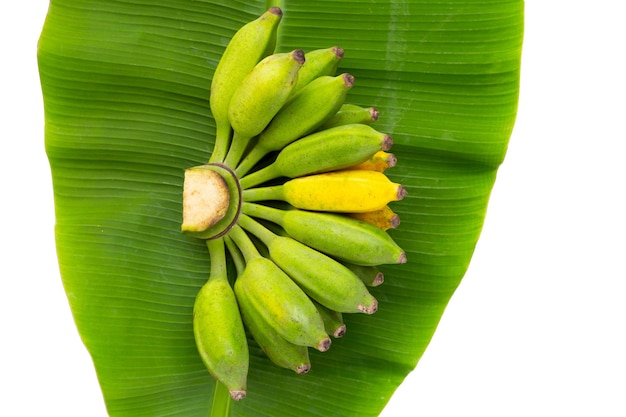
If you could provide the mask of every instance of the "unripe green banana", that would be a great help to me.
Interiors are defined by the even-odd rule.
[[[283,13],[279,7],[272,7],[257,19],[248,23],[239,29],[231,39],[222,56],[215,70],[211,84],[210,97],[210,107],[216,123],[216,138],[214,150],[211,156],[210,162],[222,162],[227,152],[231,134],[231,127],[228,118],[228,110],[230,99],[242,81],[261,59],[273,52],[275,46],[276,32]]]
[[[376,266],[370,265],[359,265],[344,261],[341,263],[345,266],[358,276],[366,286],[375,287],[381,285],[384,281],[384,275]]]
[[[232,142],[224,163],[234,169],[237,165],[251,138],[261,133],[286,102],[297,80],[298,72],[305,60],[303,50],[295,50],[288,53],[273,54],[260,61],[244,79],[231,98],[228,110],[228,119],[234,131]]]
[[[385,231],[368,223],[339,214],[315,212],[295,209],[283,210],[247,202],[242,205],[242,212],[250,216],[260,218],[277,224],[283,228],[290,236],[304,244],[338,259],[360,265],[403,264],[407,261],[406,254]]]
[[[354,79],[352,75],[345,73],[335,77],[329,76],[318,77],[291,98],[288,102],[276,115],[260,135],[254,147],[246,156],[235,171],[241,178],[264,156],[272,151],[280,150],[293,141],[312,132],[329,117],[336,113],[344,101],[348,90],[353,87]]]
[[[245,293],[241,293],[237,300],[244,323],[253,338],[272,362],[277,365],[284,368],[290,369],[299,374],[307,373],[311,367],[308,350],[307,346],[300,346],[288,342],[281,336],[264,320],[262,315],[257,312],[249,301]],[[224,240],[234,261],[238,275],[242,274],[245,268],[245,263],[243,256],[230,237],[226,236]]]
[[[336,72],[340,61],[344,55],[344,50],[336,45],[330,48],[313,50],[306,53],[306,61],[301,70],[297,81],[291,96],[294,95],[318,77],[325,76],[333,76]]]
[[[365,221],[378,227],[385,230],[398,227],[400,223],[400,219],[398,215],[392,211],[389,206],[386,206],[381,209],[369,212],[355,213],[348,213],[348,215],[354,218]]]
[[[324,322],[325,328],[327,333],[332,335],[336,338],[340,338],[344,336],[346,331],[346,326],[343,320],[343,316],[341,312],[334,311],[314,301],[314,304],[318,310]]]
[[[226,276],[226,266],[223,239],[219,238],[207,241],[211,259],[211,274],[209,279],[200,290],[195,301],[193,313],[193,327],[197,348],[204,363],[210,373],[219,381],[227,387],[233,399],[239,400],[245,397],[249,358],[246,336],[235,296]]]
[[[336,114],[332,116],[317,129],[322,130],[334,127],[349,124],[353,124],[357,123],[362,124],[371,124],[377,121],[380,115],[378,110],[373,107],[366,108],[354,104],[346,103],[338,110]]]
[[[339,170],[350,167],[369,159],[377,152],[381,150],[389,150],[394,143],[390,136],[377,131],[370,126],[359,124],[354,124],[321,131],[302,138],[286,146],[278,155],[275,161],[271,164],[242,178],[240,183],[243,189],[249,188],[275,178],[282,177],[294,178],[316,173]]]
[[[239,220],[241,226],[259,238],[268,249],[270,257],[285,273],[299,285],[308,296],[331,310],[344,313],[355,313],[360,312],[372,315],[378,309],[378,302],[369,292],[361,280],[347,268],[340,263],[326,255],[290,237],[277,235],[242,213]]]
[[[238,225],[230,230],[230,235],[242,252],[246,260],[245,269],[235,282],[235,291],[237,298],[246,297],[255,310],[259,314],[287,341],[297,345],[313,347],[323,352],[329,349],[331,342],[325,331],[323,320],[306,294],[272,261],[260,255],[244,231]]]
[[[353,213],[371,212],[382,209],[390,202],[403,199],[406,195],[406,191],[402,185],[391,181],[382,173],[376,171],[356,170],[343,170],[330,172],[291,179],[280,185],[248,189],[243,191],[242,196],[245,201],[281,200],[299,209],[318,211]]]

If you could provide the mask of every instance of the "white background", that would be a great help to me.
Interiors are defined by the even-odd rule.
[[[616,10],[617,1],[528,1],[526,5],[526,24],[519,114],[505,163],[501,167],[492,196],[484,229],[468,273],[453,297],[429,349],[384,410],[383,417],[479,415],[483,417],[626,416],[625,263],[624,142],[626,117],[623,12]],[[91,361],[76,332],[58,274],[53,238],[53,205],[49,169],[43,146],[43,111],[36,64],[36,45],[48,4],[44,0],[2,2],[0,9],[0,148],[1,213],[0,370],[1,393],[0,416],[56,415],[102,417],[106,415]]]

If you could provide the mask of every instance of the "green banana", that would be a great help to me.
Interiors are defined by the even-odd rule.
[[[246,263],[245,269],[235,282],[235,293],[238,299],[246,297],[254,308],[285,340],[298,345],[313,347],[322,352],[330,348],[331,341],[325,331],[323,320],[306,294],[272,261],[260,255],[249,238],[240,226],[236,225],[230,230],[230,235],[244,255]]]
[[[209,279],[200,290],[195,300],[193,312],[193,327],[197,348],[204,363],[210,373],[219,381],[227,387],[231,396],[235,400],[241,400],[246,394],[246,385],[249,362],[249,352],[245,332],[235,296],[226,276],[226,267],[223,238],[207,240],[211,261],[211,273]]]
[[[228,119],[234,131],[231,146],[224,162],[233,169],[237,166],[251,139],[262,132],[286,102],[296,82],[299,70],[305,61],[303,50],[298,49],[291,52],[274,54],[267,57],[258,63],[242,81],[230,100],[228,111]]]
[[[346,103],[338,110],[336,114],[327,119],[318,129],[321,130],[327,129],[338,126],[357,123],[362,124],[371,124],[377,121],[380,114],[378,110],[373,107],[366,108],[354,104]]]
[[[264,320],[262,315],[255,310],[253,304],[249,302],[246,292],[241,292],[237,299],[244,323],[251,335],[267,356],[274,364],[284,368],[290,369],[299,374],[307,373],[311,367],[308,350],[306,346],[295,345],[287,341],[275,331],[268,322]],[[233,259],[237,270],[238,276],[243,273],[245,266],[245,262],[243,256],[230,237],[226,236],[224,240]]]
[[[329,76],[321,76],[314,80],[292,97],[288,102],[276,115],[260,135],[254,147],[246,156],[235,171],[241,178],[264,156],[272,151],[280,150],[293,141],[312,132],[329,117],[336,113],[345,100],[347,92],[354,85],[354,76],[345,73],[335,77]],[[301,69],[298,78],[300,78]]]
[[[340,338],[344,336],[346,332],[346,326],[343,320],[343,316],[341,312],[334,311],[328,308],[313,300],[313,302],[321,316],[324,322],[325,328],[327,333],[332,335],[336,338]]]
[[[318,77],[325,76],[333,76],[336,72],[340,61],[344,56],[344,50],[338,46],[334,46],[330,48],[312,50],[306,53],[306,61],[301,70],[297,81],[291,96],[294,95]]]
[[[401,264],[407,261],[406,254],[385,231],[368,223],[339,214],[315,212],[295,209],[283,210],[248,202],[244,202],[242,206],[242,213],[278,224],[292,237],[304,244],[340,260],[362,265]]]
[[[299,285],[308,296],[329,309],[344,313],[355,313],[360,312],[372,315],[378,309],[378,302],[369,292],[361,280],[345,266],[326,255],[290,237],[277,235],[243,213],[239,219],[239,224],[245,229],[260,239],[268,249],[270,257],[285,273]]]
[[[282,16],[282,10],[277,7],[271,7],[257,19],[248,23],[239,29],[231,39],[224,52],[215,70],[211,84],[210,97],[210,108],[216,123],[216,137],[215,146],[209,162],[222,162],[226,154],[231,134],[231,127],[228,118],[228,109],[231,97],[242,81],[261,59],[273,52],[275,45],[277,28]]]
[[[350,167],[367,160],[379,151],[389,150],[393,144],[392,138],[388,135],[377,131],[369,126],[361,124],[354,124],[337,127],[311,134],[288,145],[279,153],[274,162],[267,166],[242,178],[240,183],[243,189],[250,188],[275,178],[282,177],[294,178],[316,173],[339,170]]]
[[[372,212],[384,208],[389,202],[401,200],[406,196],[406,191],[402,185],[391,181],[382,173],[376,171],[356,170],[343,170],[301,177],[292,179],[280,185],[246,189],[242,194],[242,198],[248,202],[268,200],[278,200],[286,202],[297,208],[308,210],[333,212],[356,213]]]
[[[372,265],[359,265],[348,262],[340,262],[358,276],[366,286],[375,287],[381,285],[384,281],[384,275],[376,266]]]

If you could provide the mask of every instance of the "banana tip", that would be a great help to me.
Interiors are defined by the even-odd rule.
[[[346,88],[352,88],[354,84],[355,79],[354,76],[348,73],[343,73],[342,76],[343,81]]]
[[[369,315],[374,314],[378,309],[378,302],[379,301],[375,300],[368,306],[365,305],[361,305],[357,308],[362,312]]]
[[[229,393],[232,399],[236,401],[239,401],[243,399],[246,395],[246,391],[244,390],[230,390]]]
[[[279,7],[275,6],[268,9],[268,12],[280,17],[284,16],[283,15],[282,9]]]
[[[319,352],[324,352],[328,350],[330,348],[331,344],[332,343],[330,338],[327,337],[322,340],[319,343],[317,347],[317,350],[321,351]]]
[[[303,65],[305,62],[305,56],[304,51],[300,49],[297,49],[292,52],[292,56],[294,60],[298,62],[298,64]]]
[[[344,56],[344,49],[338,46],[334,46],[332,49],[337,59],[342,59]]]
[[[377,286],[381,285],[384,281],[384,275],[382,272],[378,272],[376,276],[372,282],[372,286]]]
[[[387,151],[390,150],[393,145],[393,140],[391,136],[387,134],[384,134],[383,137],[382,145],[382,149],[383,151]]]
[[[402,252],[399,257],[397,263],[399,264],[403,264],[407,262],[407,257],[405,252]]]
[[[406,189],[402,186],[399,186],[398,189],[397,196],[397,200],[402,200],[408,193]]]
[[[337,328],[333,333],[333,336],[336,338],[340,338],[344,336],[346,332],[346,326],[343,324]]]
[[[400,217],[396,214],[394,214],[389,221],[389,226],[390,224],[391,228],[397,228],[400,224]]]
[[[295,370],[297,374],[302,375],[308,373],[311,367],[311,365],[307,363],[308,364],[303,364],[296,367],[296,370]]]
[[[372,122],[374,122],[378,120],[380,114],[378,109],[372,107],[372,108],[369,109],[370,118]]]

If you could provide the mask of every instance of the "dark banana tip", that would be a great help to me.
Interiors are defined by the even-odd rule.
[[[272,7],[267,11],[277,16],[282,17],[283,15],[283,13],[280,7],[279,7],[273,6],[275,7]]]
[[[327,337],[320,341],[320,342],[317,347],[317,351],[318,350],[321,352],[325,352],[330,348],[331,344],[332,343],[330,338]]]
[[[399,257],[397,263],[399,264],[403,264],[407,262],[407,257],[405,252],[402,252]]]
[[[386,151],[390,150],[394,143],[392,137],[389,135],[385,134],[383,137],[382,142],[382,150]]]
[[[303,65],[305,61],[305,56],[304,51],[300,49],[297,49],[292,52],[292,57],[301,65]]]
[[[362,312],[369,315],[374,314],[378,309],[378,302],[379,301],[375,300],[368,306],[362,305],[358,306],[358,309]]]
[[[344,49],[340,48],[342,47],[334,46],[332,49],[337,59],[343,59],[344,55]]]
[[[378,120],[380,114],[378,110],[378,109],[371,107],[373,108],[369,108],[369,112],[371,121],[374,122]]]
[[[400,217],[396,214],[395,214],[390,218],[389,223],[390,227],[395,229],[396,228],[400,225]]]
[[[402,186],[398,186],[397,197],[397,201],[402,200],[408,193],[406,189]]]
[[[389,154],[387,157],[387,164],[389,168],[390,168],[394,167],[397,163],[397,157],[393,154]]]
[[[246,391],[244,390],[230,390],[229,393],[232,399],[236,401],[239,401],[243,399],[246,395]]]
[[[375,287],[381,285],[384,281],[384,275],[382,272],[378,272],[376,276],[373,280],[371,285]]]
[[[344,336],[346,332],[346,327],[345,325],[341,325],[333,332],[333,336],[336,338],[340,338]]]
[[[309,364],[303,364],[298,366],[297,365],[295,372],[296,370],[296,373],[301,375],[304,374],[308,373],[310,371],[311,365]]]
[[[343,73],[345,74],[342,74],[343,81],[346,88],[352,88],[354,84],[355,79],[354,76],[348,73]]]

